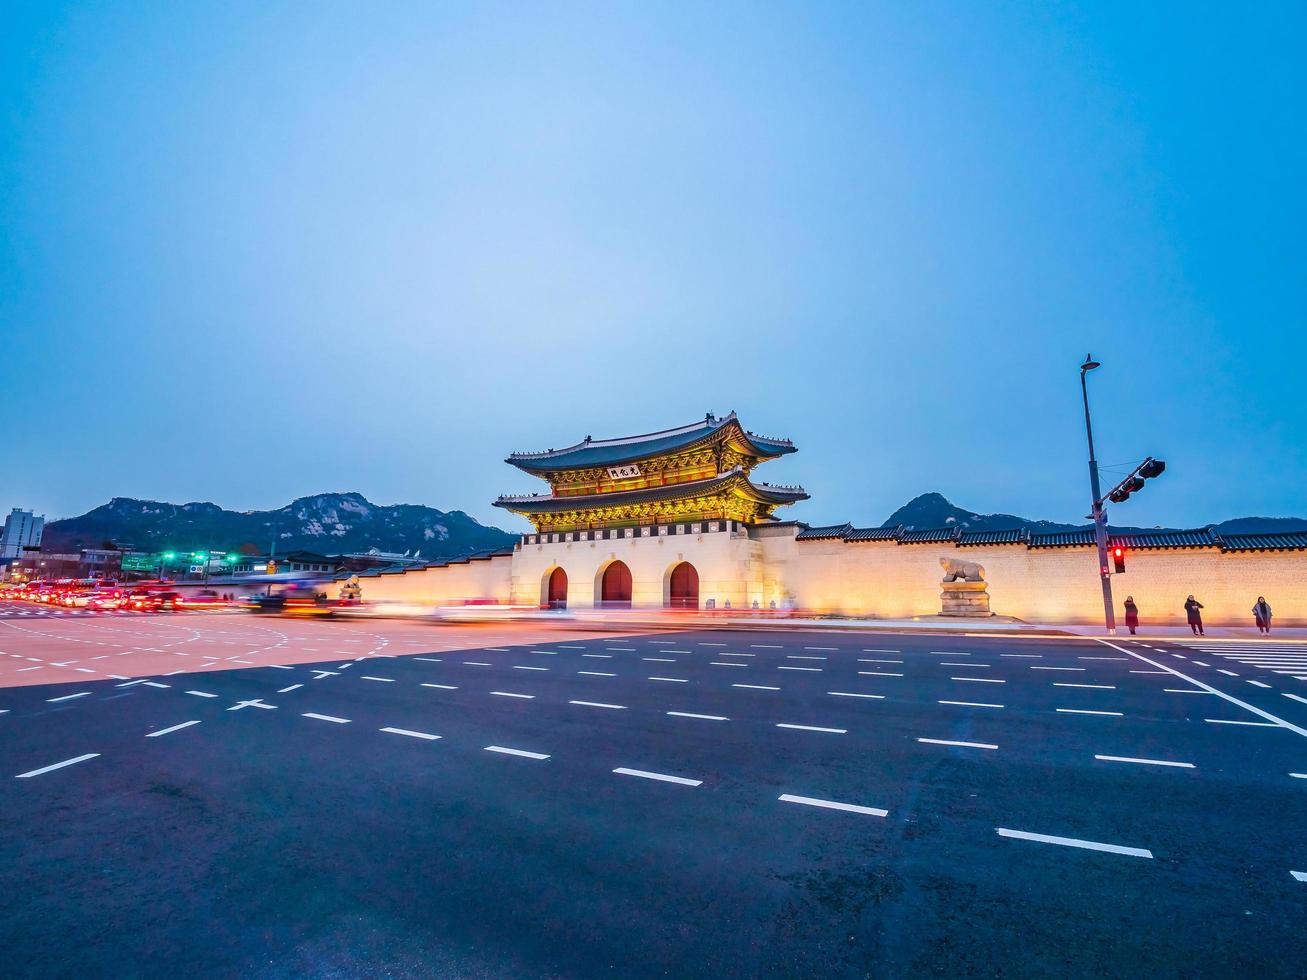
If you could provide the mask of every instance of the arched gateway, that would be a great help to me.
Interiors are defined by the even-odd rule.
[[[699,576],[694,566],[688,562],[682,561],[672,568],[670,575],[668,606],[675,609],[697,609],[699,605]]]
[[[541,604],[553,609],[564,609],[567,605],[568,579],[566,572],[560,567],[555,567],[547,578],[545,589],[545,601]]]
[[[629,568],[623,561],[615,560],[606,567],[602,574],[599,605],[606,608],[630,608],[632,599],[632,576]]]

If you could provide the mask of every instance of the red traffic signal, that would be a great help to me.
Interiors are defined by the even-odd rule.
[[[1124,573],[1126,569],[1125,564],[1125,548],[1118,546],[1112,549],[1112,554],[1114,565],[1114,569],[1116,573]]]

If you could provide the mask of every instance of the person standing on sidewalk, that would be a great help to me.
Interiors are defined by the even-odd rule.
[[[1190,594],[1184,605],[1187,617],[1187,621],[1194,635],[1199,636],[1205,635],[1202,622],[1200,610],[1205,607],[1195,599],[1194,595]]]
[[[1271,608],[1263,596],[1259,596],[1252,610],[1257,627],[1262,634],[1269,635],[1271,626],[1272,612]]]
[[[1132,596],[1127,596],[1124,603],[1125,619],[1125,623],[1129,630],[1131,635],[1136,635],[1136,631],[1139,623],[1138,608]]]

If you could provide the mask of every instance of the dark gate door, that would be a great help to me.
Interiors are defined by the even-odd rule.
[[[566,608],[567,600],[568,579],[564,570],[559,567],[554,569],[549,578],[547,604],[549,608],[561,609]]]
[[[621,560],[610,563],[603,575],[601,589],[601,602],[604,607],[630,607],[632,596],[632,578],[630,570]]]
[[[697,609],[699,605],[699,579],[697,571],[689,562],[682,562],[673,568],[671,575],[669,604],[671,608],[686,609]]]

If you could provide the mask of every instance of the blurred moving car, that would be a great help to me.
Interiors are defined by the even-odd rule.
[[[292,581],[270,585],[266,593],[249,596],[245,607],[257,613],[275,613],[285,615],[332,615],[333,605],[314,581]]]
[[[193,610],[203,610],[225,608],[230,604],[217,591],[205,589],[193,594],[179,594],[175,604],[178,609]]]

